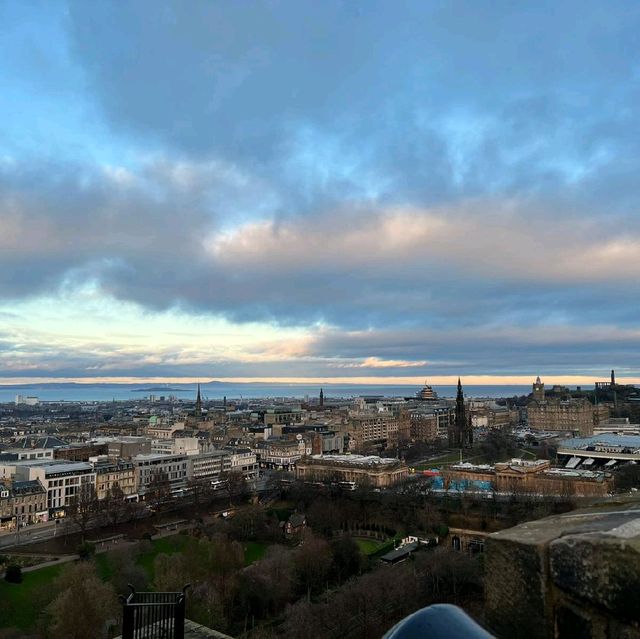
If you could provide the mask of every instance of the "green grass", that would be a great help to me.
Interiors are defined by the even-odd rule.
[[[371,539],[365,539],[357,538],[355,540],[361,552],[366,555],[370,555],[378,551],[382,544],[381,542]]]
[[[180,535],[178,534],[152,541],[150,550],[137,556],[135,559],[136,564],[142,567],[147,574],[149,581],[152,582],[154,577],[154,562],[156,557],[160,554],[171,554],[182,552],[191,538],[186,535]],[[96,555],[94,558],[99,576],[103,581],[107,581],[112,578],[114,571],[112,560],[113,555],[119,550],[117,550]]]
[[[268,545],[263,543],[257,542],[246,542],[244,545],[244,557],[245,565],[247,566],[257,561],[263,557],[267,549]]]
[[[153,581],[154,575],[154,560],[160,554],[172,554],[183,551],[187,544],[191,538],[187,535],[176,534],[171,536],[165,537],[151,542],[152,546],[151,550],[145,553],[140,554],[136,559],[136,563],[145,570],[150,581]]]
[[[0,628],[16,627],[22,630],[29,630],[33,628],[45,602],[45,597],[38,594],[50,594],[52,581],[56,578],[67,564],[55,565],[24,573],[22,584],[10,584],[0,579]],[[146,571],[151,582],[154,576],[153,564],[156,557],[161,553],[170,554],[181,552],[190,540],[189,536],[178,534],[152,541],[152,548],[147,552],[139,555],[136,559],[136,563]],[[113,576],[113,567],[110,556],[111,552],[98,554],[94,558],[98,573],[102,580],[107,581]],[[254,557],[252,562],[263,555],[265,549],[253,548],[252,552]]]
[[[61,572],[63,565],[47,567],[24,574],[22,584],[11,584],[0,579],[0,627],[16,627],[21,630],[28,630],[33,627],[43,607],[44,601],[39,593],[45,594],[51,588],[51,583]]]
[[[110,560],[110,553],[103,553],[101,554],[95,555],[94,559],[99,577],[104,581],[108,581],[112,578],[114,570],[112,564]]]

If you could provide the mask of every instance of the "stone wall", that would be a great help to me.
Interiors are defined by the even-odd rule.
[[[523,524],[510,529],[489,535],[485,543],[486,561],[485,591],[486,595],[486,624],[501,639],[553,639],[566,637],[584,639],[640,639],[640,499],[621,503],[605,502],[599,506]]]

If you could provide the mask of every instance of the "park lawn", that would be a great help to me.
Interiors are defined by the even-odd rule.
[[[19,584],[12,584],[0,579],[0,628],[16,627],[21,630],[28,630],[33,627],[42,609],[39,604],[40,598],[37,593],[42,589],[49,591],[51,587],[51,582],[60,574],[63,564],[55,566],[50,566],[23,574],[23,581]]]
[[[97,571],[99,576],[102,581],[108,581],[112,578],[113,574],[113,566],[110,559],[110,553],[106,552],[94,556],[94,561],[96,565]]]
[[[30,630],[34,625],[42,609],[38,604],[39,598],[36,593],[42,589],[50,591],[52,582],[60,573],[65,565],[51,566],[25,573],[21,584],[11,584],[0,579],[0,628],[16,627],[22,630]],[[146,571],[151,583],[154,576],[153,564],[156,557],[160,554],[170,554],[182,552],[190,539],[187,535],[176,534],[171,536],[151,541],[152,546],[151,550],[138,556],[135,561]],[[94,557],[98,573],[102,580],[108,581],[114,573],[110,558],[111,552],[99,554]],[[261,550],[253,549],[254,561],[264,554],[266,548]]]
[[[366,555],[370,555],[376,552],[383,544],[378,541],[370,539],[361,539],[359,538],[355,540],[361,552]]]
[[[244,550],[244,557],[245,567],[261,559],[264,555],[269,545],[263,543],[257,542],[247,542],[243,544]]]
[[[135,559],[136,563],[144,569],[151,583],[154,577],[154,560],[160,554],[172,554],[183,551],[189,540],[188,536],[178,534],[156,540],[150,542],[152,546],[150,550],[137,556]],[[103,581],[108,581],[112,578],[114,570],[113,571],[112,556],[119,550],[113,550],[115,551],[98,554],[94,556],[98,574]]]
[[[150,582],[153,582],[154,574],[154,561],[157,556],[161,554],[174,554],[184,550],[188,542],[192,539],[187,535],[178,534],[151,541],[152,547],[150,551],[140,554],[136,559],[136,563],[143,568],[146,572]]]

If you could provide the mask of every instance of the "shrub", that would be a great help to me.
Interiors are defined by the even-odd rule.
[[[10,583],[21,583],[23,578],[22,573],[22,568],[17,564],[10,564],[7,568],[5,574],[5,580]]]

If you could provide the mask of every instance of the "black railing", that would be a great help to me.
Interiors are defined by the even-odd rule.
[[[129,585],[131,592],[127,597],[121,596],[123,607],[122,639],[184,639],[185,609],[185,596],[188,585],[184,587],[182,592],[168,592],[164,593],[146,592],[136,592],[133,586]]]

